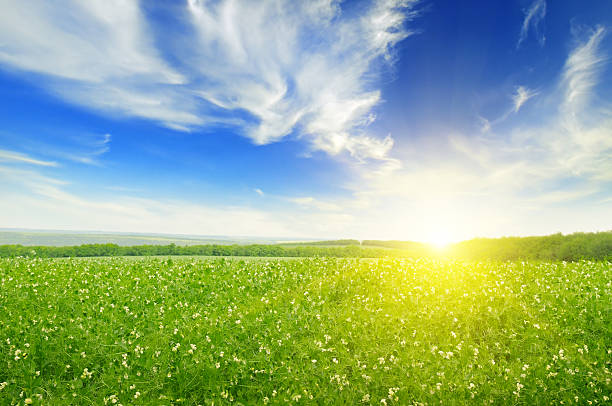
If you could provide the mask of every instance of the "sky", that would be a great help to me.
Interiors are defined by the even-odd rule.
[[[576,1],[516,0],[505,1],[403,0],[358,1],[224,0],[145,1],[127,0],[0,1],[0,228],[17,228],[265,237],[297,239],[316,238],[398,239],[436,242],[515,235],[539,235],[612,229],[612,9],[609,0]]]

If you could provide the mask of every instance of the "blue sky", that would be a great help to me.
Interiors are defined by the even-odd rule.
[[[609,1],[435,1],[385,0],[379,2],[315,0],[307,2],[276,1],[63,1],[61,6],[42,1],[24,2],[0,0],[0,193],[0,227],[301,238],[367,238],[433,241],[464,239],[479,236],[528,235],[612,229],[612,8]]]

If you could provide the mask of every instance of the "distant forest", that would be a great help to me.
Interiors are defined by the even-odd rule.
[[[576,233],[568,235],[557,234],[538,237],[507,237],[494,239],[482,238],[465,241],[452,245],[442,250],[437,250],[426,244],[406,241],[354,240],[341,240],[291,244],[213,245],[150,245],[120,246],[116,244],[87,244],[61,247],[47,246],[0,245],[0,257],[37,257],[46,258],[112,256],[161,256],[180,255],[203,256],[302,257],[355,257],[368,258],[391,257],[433,257],[464,260],[524,260],[571,261],[584,259],[599,260],[612,260],[612,231],[594,233]]]

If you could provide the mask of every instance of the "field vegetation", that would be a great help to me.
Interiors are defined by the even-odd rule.
[[[9,258],[0,260],[0,404],[102,404],[115,405],[330,404],[398,405],[415,404],[609,404],[612,364],[611,263],[607,261],[553,262],[468,262],[426,259],[388,259],[370,260],[322,258],[247,261],[185,258],[93,258],[65,259]]]

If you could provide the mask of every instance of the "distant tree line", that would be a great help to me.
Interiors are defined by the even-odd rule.
[[[452,257],[471,260],[487,259],[504,260],[515,260],[524,259],[570,261],[583,259],[606,260],[612,260],[612,231],[593,233],[575,233],[567,235],[557,234],[547,236],[529,237],[508,237],[496,239],[486,239],[482,238],[465,241],[452,245],[446,255]]]
[[[286,243],[282,243],[279,245],[288,246],[342,246],[357,245],[361,245],[359,240],[351,239],[342,239],[340,240],[335,240],[313,241],[296,242]]]
[[[46,246],[0,245],[0,257],[24,256],[47,258],[75,257],[112,256],[157,256],[180,255],[203,256],[243,256],[266,257],[312,257],[316,256],[339,257],[382,257],[389,254],[387,249],[365,249],[355,245],[331,247],[307,246],[287,247],[280,245],[203,245],[179,246],[174,244],[166,245],[153,245],[121,246],[114,244],[85,244],[77,246],[66,246],[62,247]]]
[[[428,252],[432,249],[428,244],[417,242],[409,241],[387,240],[364,240],[360,243],[364,246],[373,247],[382,247],[422,252]]]
[[[51,246],[0,245],[0,257],[12,257],[16,256],[49,258],[109,256],[166,256],[171,255],[216,256],[292,257],[358,257],[362,258],[397,257],[434,257],[469,260],[519,260],[523,259],[536,260],[570,261],[583,259],[602,260],[612,260],[612,231],[595,233],[576,233],[568,235],[557,234],[539,237],[507,237],[495,239],[480,238],[457,243],[444,250],[436,250],[426,244],[406,241],[389,241],[367,240],[360,243],[356,240],[344,240],[328,241],[291,245],[276,244],[230,245],[203,245],[181,246],[173,244],[167,245],[152,245],[120,246],[116,244],[87,244],[61,247]]]

